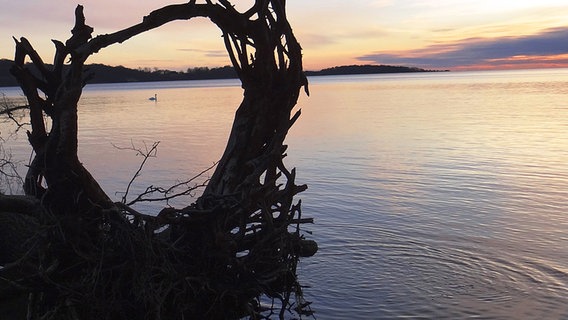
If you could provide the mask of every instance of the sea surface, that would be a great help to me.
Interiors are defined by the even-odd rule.
[[[306,298],[318,319],[568,319],[568,69],[432,73],[310,77],[310,97],[302,95],[298,104],[303,114],[289,133],[287,166],[298,168],[297,183],[308,183],[309,189],[301,195],[304,217],[315,217],[315,224],[304,227],[321,246],[316,256],[302,260],[298,270]],[[224,148],[235,111],[242,98],[242,90],[236,80],[212,80],[150,83],[87,85],[80,104],[80,158],[107,192],[119,201],[143,159],[134,149],[145,151],[159,140],[157,155],[148,160],[126,196],[130,200],[149,185],[166,186],[192,177],[217,162]],[[4,142],[15,157],[22,160],[21,171],[31,155],[23,131]],[[16,88],[0,88],[9,98],[22,99]],[[151,213],[164,204],[147,203],[137,209]],[[178,199],[173,205],[188,203],[193,199]],[[2,122],[3,138],[11,128]],[[158,102],[147,100],[157,93]]]

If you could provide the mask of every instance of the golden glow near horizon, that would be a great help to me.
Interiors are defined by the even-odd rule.
[[[415,66],[430,69],[448,69],[457,70],[568,66],[568,3],[564,0],[519,0],[515,1],[453,0],[428,1],[424,0],[361,0],[348,2],[335,0],[287,1],[289,19],[304,50],[304,65],[307,70],[316,70],[337,65],[354,64],[381,64]],[[219,31],[210,21],[202,19],[175,22],[106,49],[91,57],[90,62],[139,68],[159,68],[179,70],[200,66],[216,67],[229,64]],[[36,2],[0,0],[3,9],[0,13],[0,58],[13,58],[13,37],[26,36],[46,60],[54,53],[50,39],[66,40],[72,27],[75,2]],[[83,3],[88,24],[95,28],[95,35],[113,32],[137,23],[152,10],[176,2],[157,0],[151,3],[127,0],[119,2],[106,0],[84,0]],[[245,8],[255,1],[234,1],[238,9]]]

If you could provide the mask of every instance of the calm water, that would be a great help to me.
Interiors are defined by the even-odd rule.
[[[318,255],[301,262],[300,272],[306,295],[319,319],[371,319],[416,318],[456,319],[469,318],[494,319],[568,319],[568,69],[548,70],[323,77],[311,78],[311,97],[302,97],[299,104],[303,114],[289,136],[288,167],[297,166],[299,182],[309,184],[309,189],[301,195],[305,214],[314,217],[317,223],[306,227],[321,246]],[[115,85],[90,85],[85,93],[80,108],[80,157],[109,194],[119,199],[141,160],[134,152],[117,150],[113,145],[142,147],[161,140],[156,158],[151,159],[135,185],[137,192],[150,184],[167,186],[178,179],[188,178],[214,163],[223,151],[234,112],[243,94],[235,80]],[[30,152],[23,139],[11,143],[15,155],[27,160]],[[11,89],[0,89],[11,97],[18,94]],[[158,103],[146,100],[158,93]],[[151,211],[156,208],[148,205],[139,209]]]

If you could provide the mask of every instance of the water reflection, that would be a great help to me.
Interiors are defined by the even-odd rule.
[[[568,86],[568,73],[563,69],[556,79],[537,73],[473,73],[410,77],[352,77],[347,85],[329,80],[311,84],[313,96],[305,100],[306,106],[297,139],[293,132],[291,145],[312,146],[308,155],[291,152],[299,167],[303,178],[311,182],[305,211],[315,212],[321,247],[320,253],[302,269],[316,297],[330,297],[345,304],[322,303],[327,307],[319,313],[325,319],[385,319],[399,317],[440,318],[452,319],[469,317],[534,319],[568,317],[566,302],[568,283],[566,252],[568,221],[565,215],[568,181],[566,159],[568,137],[564,132],[568,122],[563,114]],[[345,119],[345,125],[338,128],[339,119]],[[309,135],[313,125],[317,134]],[[325,144],[321,143],[320,137],[327,137]],[[328,285],[339,278],[338,285]]]
[[[321,246],[318,254],[300,264],[302,284],[308,285],[306,296],[321,319],[385,319],[402,317],[448,319],[472,317],[491,319],[560,319],[568,317],[568,203],[568,151],[567,119],[568,70],[536,70],[531,71],[481,72],[311,78],[310,98],[302,96],[298,105],[303,114],[288,136],[288,165],[298,167],[298,181],[310,186],[301,196],[305,214],[316,218],[316,225],[306,226]],[[216,161],[224,148],[234,112],[243,95],[240,87],[225,82],[209,88],[192,88],[180,82],[174,86],[145,84],[93,88],[86,91],[80,107],[80,157],[109,194],[123,190],[140,160],[135,154],[116,150],[111,143],[124,146],[143,141],[162,141],[156,158],[149,162],[139,181],[140,189],[151,183],[169,184],[177,179],[191,176]],[[156,92],[161,99],[155,104],[146,99]]]

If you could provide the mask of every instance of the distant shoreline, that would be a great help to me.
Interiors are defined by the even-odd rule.
[[[420,68],[412,67],[399,66],[381,65],[350,65],[346,66],[340,66],[329,68],[323,69],[319,71],[305,71],[307,76],[334,75],[345,75],[368,74],[400,73],[432,72],[448,72],[451,70],[429,70]]]
[[[238,78],[236,73],[232,66],[228,66],[213,68],[204,67],[190,68],[186,72],[146,68],[133,69],[120,66],[111,66],[100,64],[85,65],[86,72],[94,76],[87,82],[91,84],[143,82],[166,81],[189,80],[235,79]],[[317,71],[305,71],[306,76],[341,75],[372,74],[399,73],[426,72],[446,72],[450,70],[428,70],[414,67],[379,65],[347,65],[328,68]],[[0,59],[0,87],[6,87],[19,86],[14,77],[10,74],[9,70],[13,62],[6,59]]]

